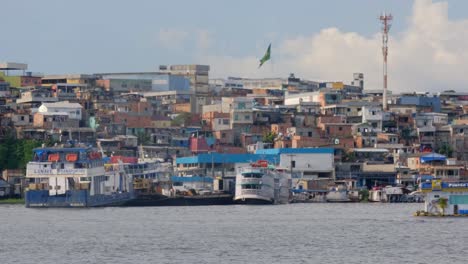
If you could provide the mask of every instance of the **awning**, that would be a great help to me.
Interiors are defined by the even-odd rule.
[[[436,153],[431,153],[420,157],[420,159],[421,163],[427,163],[435,161],[446,161],[446,156]]]

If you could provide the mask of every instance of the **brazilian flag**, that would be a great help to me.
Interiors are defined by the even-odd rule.
[[[264,56],[261,58],[259,68],[267,61],[270,60],[271,50],[271,43],[270,43]]]

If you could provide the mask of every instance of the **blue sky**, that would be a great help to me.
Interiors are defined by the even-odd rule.
[[[181,64],[190,63],[211,64],[213,76],[220,77],[232,75],[267,76],[285,74],[290,71],[298,72],[309,78],[333,78],[319,71],[307,72],[302,68],[291,66],[296,64],[288,57],[300,57],[301,49],[294,54],[287,46],[301,45],[301,39],[319,37],[323,29],[336,28],[341,36],[348,33],[353,33],[367,41],[374,40],[379,31],[378,16],[383,9],[392,12],[395,18],[392,33],[395,38],[401,38],[402,44],[416,12],[412,0],[341,0],[255,1],[249,0],[231,1],[200,0],[196,1],[97,1],[7,0],[2,2],[2,21],[9,21],[3,23],[0,40],[0,61],[14,61],[30,63],[30,70],[48,74],[57,73],[82,73],[124,71],[154,71],[159,64]],[[253,72],[254,66],[247,71],[237,71],[236,67],[254,61],[262,55],[269,42],[273,43],[274,70],[266,72]],[[427,6],[437,2],[448,3],[448,19],[455,21],[467,19],[468,0],[433,1],[418,0]],[[353,69],[337,71],[337,78],[346,78],[344,72],[350,71],[350,77]],[[390,42],[390,55],[393,48]],[[375,75],[371,70],[369,74]]]

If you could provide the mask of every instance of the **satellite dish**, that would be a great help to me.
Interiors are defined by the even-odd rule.
[[[337,145],[341,142],[339,140],[337,137],[334,141],[334,144]]]

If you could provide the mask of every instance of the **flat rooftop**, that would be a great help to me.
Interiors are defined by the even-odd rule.
[[[0,62],[0,70],[27,70],[28,66],[28,65],[24,63],[8,62]]]

